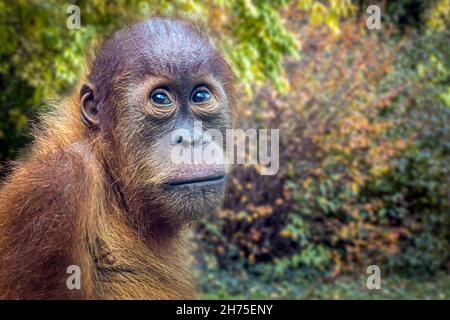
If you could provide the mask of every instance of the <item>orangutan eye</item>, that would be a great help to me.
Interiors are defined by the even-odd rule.
[[[166,90],[160,89],[156,89],[158,90],[153,91],[151,95],[150,96],[150,101],[154,104],[158,106],[171,106],[174,104],[173,103],[168,92]]]
[[[191,98],[192,103],[199,104],[201,104],[206,102],[210,100],[212,95],[210,91],[205,87],[201,87],[194,90],[192,95]]]

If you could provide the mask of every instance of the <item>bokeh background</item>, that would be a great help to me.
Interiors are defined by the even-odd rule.
[[[228,196],[220,214],[204,219],[193,235],[192,245],[202,298],[333,298],[431,298],[450,299],[449,257],[450,197],[450,63],[449,0],[352,1],[348,0],[276,0],[272,1],[240,0],[180,0],[167,2],[128,0],[106,1],[14,1],[0,0],[0,175],[4,177],[8,171],[7,162],[16,158],[21,148],[31,141],[30,126],[51,102],[71,93],[86,68],[85,55],[104,37],[120,26],[153,14],[184,15],[195,18],[208,27],[218,46],[225,53],[240,81],[240,108],[237,126],[245,128],[280,128],[280,172],[274,176],[261,176],[257,165],[238,166],[230,180]],[[366,289],[366,267],[374,264],[381,267],[382,290]],[[66,27],[67,7],[72,2],[81,8],[81,30],[70,30]],[[382,30],[368,30],[366,9],[372,3],[381,7]]]

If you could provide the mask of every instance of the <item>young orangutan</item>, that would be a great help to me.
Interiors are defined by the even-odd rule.
[[[211,146],[223,153],[223,147],[203,137],[204,129],[217,129],[224,135],[231,122],[229,110],[234,107],[234,75],[223,57],[214,47],[205,33],[193,23],[174,19],[152,18],[118,32],[101,47],[79,92],[69,102],[59,105],[53,113],[45,115],[41,126],[35,130],[35,141],[26,155],[16,163],[0,194],[0,297],[6,299],[180,299],[195,297],[195,290],[186,260],[184,237],[191,223],[203,215],[214,211],[222,201],[228,168],[224,165],[203,162],[194,164],[175,164],[172,158],[173,148],[191,148]],[[74,265],[81,269],[81,289],[69,289],[67,268]],[[196,129],[192,122],[202,120],[203,130]]]

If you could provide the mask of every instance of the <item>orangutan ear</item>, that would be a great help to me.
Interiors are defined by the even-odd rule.
[[[81,120],[87,127],[92,128],[98,128],[99,124],[99,119],[97,105],[96,107],[94,96],[94,92],[93,87],[87,83],[83,85],[80,91],[80,104]]]

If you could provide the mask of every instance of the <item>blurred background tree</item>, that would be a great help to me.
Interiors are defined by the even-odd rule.
[[[391,275],[380,297],[449,297],[450,157],[449,15],[450,0],[377,1],[382,11],[382,30],[368,30],[365,23],[367,6],[374,3],[364,0],[284,0],[266,1],[244,0],[192,0],[158,1],[154,0],[74,1],[0,0],[0,176],[7,173],[7,161],[15,159],[20,149],[33,138],[29,134],[30,126],[51,101],[70,94],[86,71],[85,58],[94,47],[119,27],[152,15],[185,16],[196,19],[207,27],[220,49],[225,53],[240,81],[243,103],[237,125],[244,128],[281,128],[280,171],[276,176],[261,176],[257,165],[238,166],[230,180],[227,200],[218,215],[202,221],[196,233],[193,247],[201,276],[201,287],[207,297],[289,297],[377,297],[362,287],[359,277],[364,276],[366,265],[380,264],[384,273]],[[81,30],[68,30],[66,8],[73,3],[81,8]]]

